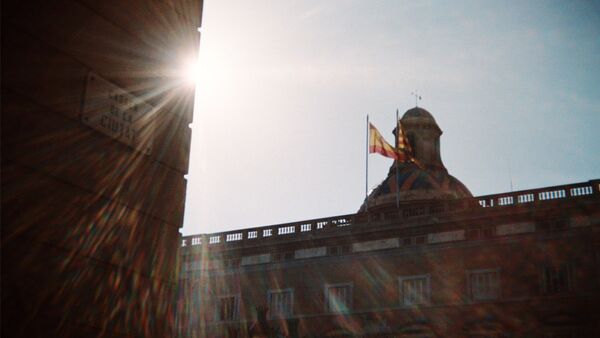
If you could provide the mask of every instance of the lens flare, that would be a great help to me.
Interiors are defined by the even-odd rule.
[[[180,72],[180,77],[187,83],[195,86],[199,82],[200,74],[200,68],[197,60],[192,60],[184,63],[184,64]]]

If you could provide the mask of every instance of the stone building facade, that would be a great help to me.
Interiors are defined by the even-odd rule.
[[[8,1],[2,2],[2,172],[1,336],[6,337],[167,337],[172,335],[174,276],[184,204],[190,142],[194,87],[183,82],[178,72],[184,58],[197,59],[202,0],[164,1],[99,1],[77,0],[43,1]]]
[[[368,197],[368,210],[365,205],[355,214],[226,232],[184,237],[181,250],[180,290],[177,319],[181,337],[554,337],[597,337],[600,333],[600,180],[522,191],[475,197],[455,178],[449,175],[439,156],[439,138],[441,131],[430,113],[420,107],[408,111],[401,119],[422,163],[421,167],[401,163],[399,168],[392,167],[388,176]],[[396,207],[396,189],[400,189],[401,203]]]

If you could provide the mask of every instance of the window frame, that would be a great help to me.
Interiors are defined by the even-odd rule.
[[[294,316],[294,288],[286,288],[284,289],[269,289],[267,292],[267,303],[269,307],[268,319],[291,318]],[[290,309],[289,314],[285,314],[283,315],[279,313],[276,314],[272,311],[271,304],[272,295],[277,294],[287,293],[288,291],[290,294]]]
[[[427,306],[431,305],[431,273],[415,275],[398,276],[398,292],[399,296],[398,300],[401,307],[406,307]],[[416,280],[418,279],[425,279],[426,291],[426,295],[422,302],[409,304],[405,303],[403,285],[405,281]]]
[[[542,267],[540,279],[541,283],[541,291],[542,295],[547,296],[566,294],[571,293],[574,289],[572,269],[571,265],[567,263],[563,263],[559,264],[547,264]],[[554,271],[559,271],[564,268],[566,272],[566,288],[562,290],[554,291],[550,291],[549,288],[546,271],[551,268],[558,269]]]
[[[484,302],[491,301],[495,301],[501,298],[502,292],[501,294],[502,287],[501,272],[501,268],[486,268],[484,269],[475,269],[467,270],[467,289],[468,301],[472,303]],[[478,274],[484,274],[486,273],[495,273],[497,277],[496,286],[496,296],[487,298],[474,298],[472,276]]]
[[[241,298],[239,293],[233,294],[223,294],[216,297],[217,303],[216,301],[215,322],[230,322],[239,320],[240,308],[240,300]],[[234,298],[234,302],[232,318],[225,319],[221,318],[221,300],[227,298]]]
[[[353,312],[353,282],[345,282],[343,283],[326,283],[324,287],[325,312],[329,313],[341,313],[345,314]],[[329,298],[330,300],[329,290],[333,288],[338,288],[340,287],[348,287],[349,291],[349,298],[344,310],[336,309],[331,309],[330,304]]]

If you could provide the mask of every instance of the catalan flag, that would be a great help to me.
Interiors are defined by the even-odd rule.
[[[373,124],[369,123],[369,153],[378,153],[384,156],[389,158],[398,159],[398,154],[395,148],[390,145],[379,132]]]
[[[414,161],[412,154],[412,149],[400,120],[398,121],[397,127],[395,131],[396,135],[396,147],[397,157],[396,159],[400,162],[409,162]]]

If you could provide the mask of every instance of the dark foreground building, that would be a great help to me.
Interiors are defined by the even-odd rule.
[[[2,86],[1,193],[2,197],[1,310],[1,337],[172,337],[174,276],[183,213],[189,150],[194,88],[182,79],[179,72],[184,60],[197,58],[202,0],[163,1],[109,0],[12,1],[2,1]]]
[[[460,181],[449,175],[442,163],[439,152],[440,130],[432,116],[425,109],[415,108],[406,112],[402,119],[409,140],[424,168],[406,164],[391,168],[388,177],[370,194],[368,211],[364,204],[356,214],[183,238],[178,311],[178,326],[182,337],[596,337],[600,336],[600,180],[486,196],[474,197]],[[400,206],[396,207],[396,191],[400,188]]]

